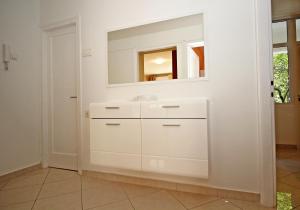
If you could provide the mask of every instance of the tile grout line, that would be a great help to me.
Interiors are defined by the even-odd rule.
[[[204,206],[211,203],[215,203],[214,202],[222,200],[223,199],[218,198],[217,199],[209,201],[206,202],[192,207],[190,208],[188,208],[188,210],[192,210],[202,206]]]
[[[231,201],[226,199],[226,201],[227,201],[233,205],[234,206],[242,210],[243,210],[243,208]]]
[[[4,184],[0,189],[0,191],[4,191],[5,186],[12,180],[10,179],[8,179],[8,181],[4,183]]]
[[[91,207],[90,207],[84,210],[91,210],[98,207],[102,207],[110,205],[116,203],[128,200],[126,194],[127,193],[124,193],[126,197],[126,199],[118,200],[113,201],[108,203],[95,206]],[[120,186],[119,186],[120,184],[121,183],[117,182],[105,180],[105,181],[115,184],[119,185],[117,186],[119,187],[120,187],[123,192],[123,188]],[[100,188],[98,187],[96,188],[92,188],[90,189],[95,189]],[[88,190],[87,188],[86,190]]]
[[[214,202],[222,200],[221,198],[217,197],[215,197],[216,199],[204,202],[205,203],[200,204],[190,208],[188,209],[190,210],[203,206]]]
[[[125,194],[133,209],[134,210],[135,210],[135,206],[134,208],[132,201],[130,199],[128,194],[122,185],[123,184],[118,183],[119,186]]]
[[[102,207],[100,208],[104,207],[117,203],[125,201],[127,201],[127,199],[123,200],[119,200],[111,202],[104,204],[91,207],[90,207],[84,210],[94,210],[95,208]]]
[[[35,206],[36,202],[37,201],[40,194],[45,183],[48,176],[50,172],[50,169],[48,168],[47,174],[43,182],[37,195],[35,200],[34,201],[34,202],[32,206],[31,210],[33,210],[34,206]]]
[[[177,196],[174,196],[171,192],[167,191],[165,192],[171,196],[171,197],[177,201],[187,210],[189,209],[180,201],[180,200],[175,197]],[[177,190],[177,187],[176,188]]]
[[[82,181],[82,177],[80,174],[81,188],[81,209],[83,210],[83,194]]]

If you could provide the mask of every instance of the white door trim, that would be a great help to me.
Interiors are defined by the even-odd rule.
[[[256,14],[255,13],[256,20],[256,59],[258,84],[258,121],[259,119],[258,128],[258,136],[259,140],[258,144],[259,150],[259,172],[261,204],[272,207],[276,205],[276,169],[275,136],[274,103],[271,93],[273,91],[273,87],[271,87],[271,82],[273,79],[273,67],[272,62],[273,58],[272,53],[272,23],[271,0],[255,0]]]
[[[81,20],[80,16],[75,16],[77,17],[67,19],[57,22],[51,23],[41,27],[42,33],[42,150],[42,163],[43,167],[48,167],[48,153],[49,131],[50,119],[48,110],[50,101],[49,98],[49,74],[48,47],[48,43],[49,31],[58,28],[70,25],[75,25],[76,31],[76,73],[77,101],[77,127],[80,129],[77,129],[77,144],[78,152],[77,150],[78,166],[78,172],[82,174],[82,150],[83,128],[83,122],[82,99],[82,79],[81,56]]]

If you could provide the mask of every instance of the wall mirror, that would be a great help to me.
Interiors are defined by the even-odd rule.
[[[115,31],[108,32],[108,83],[113,84],[134,83],[139,82],[184,79],[189,79],[202,78],[206,77],[205,60],[205,51],[203,27],[203,14],[199,14],[168,20]]]

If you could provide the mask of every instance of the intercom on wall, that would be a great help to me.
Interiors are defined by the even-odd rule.
[[[3,44],[3,61],[5,68],[5,70],[8,70],[8,65],[10,61],[10,46],[6,44]]]

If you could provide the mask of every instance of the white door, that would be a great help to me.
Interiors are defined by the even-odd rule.
[[[49,54],[48,58],[49,62],[49,93],[50,97],[49,112],[49,121],[50,119],[49,128],[50,132],[49,135],[48,160],[49,166],[68,169],[77,170],[77,115],[77,104],[76,69],[76,29],[75,25],[71,25],[53,30],[48,35],[48,44]]]

